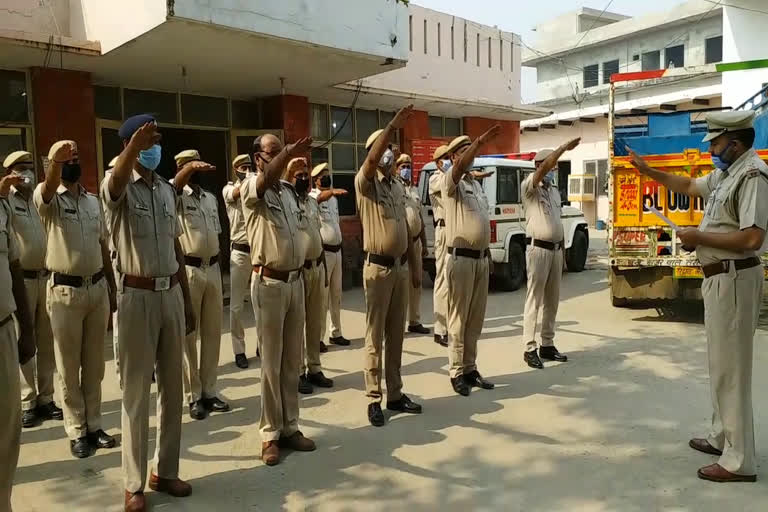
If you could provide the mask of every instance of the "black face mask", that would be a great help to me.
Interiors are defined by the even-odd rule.
[[[246,173],[235,171],[235,175],[238,180],[242,181],[245,179],[246,175]]]
[[[303,196],[308,192],[309,188],[309,179],[305,177],[303,178],[297,178],[295,184],[295,189],[298,194]]]
[[[195,185],[200,185],[201,183],[202,176],[200,173],[196,172],[191,175],[191,176],[189,180],[189,183]]]
[[[78,161],[74,163],[63,163],[62,168],[61,178],[65,181],[69,183],[77,183],[81,176],[81,167]]]
[[[320,178],[320,186],[324,188],[329,188],[331,185],[331,177],[328,175],[326,175]]]

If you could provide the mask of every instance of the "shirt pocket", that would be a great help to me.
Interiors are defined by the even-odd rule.
[[[145,238],[154,233],[154,224],[149,206],[141,203],[132,203],[129,208],[129,213],[131,228],[134,236],[138,238]]]
[[[99,240],[101,237],[101,227],[100,206],[96,203],[93,205],[89,205],[89,207],[84,209],[84,215],[81,215],[82,219],[84,235],[89,238]]]
[[[268,218],[271,224],[278,230],[284,230],[286,221],[283,210],[283,207],[280,201],[276,198],[266,194],[265,198],[265,202],[267,209]]]
[[[462,187],[461,191],[462,201],[464,208],[469,211],[479,211],[479,207],[478,198],[475,192],[471,189],[467,187]]]
[[[172,195],[168,194],[167,197],[162,197],[160,207],[158,210],[159,220],[159,230],[162,235],[172,238],[175,238],[176,232],[175,228],[177,220],[175,216],[176,210],[174,199]]]
[[[74,237],[79,237],[81,233],[81,221],[76,208],[63,205],[60,211],[61,228],[67,238],[71,240]],[[87,224],[87,214],[83,211],[83,222]]]
[[[185,222],[187,228],[196,231],[205,231],[205,219],[204,221],[203,213],[200,208],[194,205],[183,205]]]
[[[7,221],[1,223],[0,228],[0,254],[7,254],[9,249],[9,240],[8,219],[1,219]]]

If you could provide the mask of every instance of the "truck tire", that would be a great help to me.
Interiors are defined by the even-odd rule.
[[[586,263],[588,251],[588,240],[586,234],[580,230],[576,230],[573,239],[571,247],[566,252],[566,260],[567,270],[570,272],[580,272],[584,270]]]
[[[511,240],[508,251],[508,262],[499,264],[496,268],[496,274],[494,277],[500,289],[504,291],[514,291],[519,289],[525,281],[526,277],[526,269],[525,254],[522,245],[515,240]]]

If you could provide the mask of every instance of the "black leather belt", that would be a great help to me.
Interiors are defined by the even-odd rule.
[[[207,262],[202,258],[190,256],[184,256],[185,261],[185,265],[200,268],[205,262],[209,266],[213,265],[218,262],[219,256],[218,254],[210,258],[211,259]]]
[[[526,244],[552,251],[560,250],[563,246],[563,241],[557,242],[553,242],[535,239],[526,238]]]
[[[261,276],[281,281],[288,283],[296,280],[300,274],[298,270],[284,271],[271,269],[271,268],[258,265],[253,265],[253,271]]]
[[[364,261],[389,268],[394,267],[397,260],[393,257],[380,255],[372,253],[364,253]],[[407,261],[407,252],[399,258],[399,264],[404,265]]]
[[[305,260],[303,267],[306,269],[311,269],[313,265],[314,264],[319,266],[319,265],[323,264],[324,260],[324,254],[322,254],[315,260]]]
[[[1,327],[7,324],[13,317],[13,316],[14,315],[10,314],[1,321],[0,322],[0,327]]]
[[[50,273],[48,270],[44,269],[39,271],[35,270],[23,270],[23,277],[26,279],[37,279],[43,277],[47,277]]]
[[[444,219],[440,219],[433,222],[435,228],[436,227],[440,226],[441,227],[445,227],[445,223]]]
[[[250,246],[247,244],[236,243],[232,243],[232,249],[237,250],[241,252],[250,253]]]
[[[721,274],[729,272],[731,262],[733,262],[736,270],[742,270],[754,267],[761,264],[760,258],[756,257],[751,257],[746,259],[736,260],[725,260],[702,266],[702,271],[705,277],[708,278]]]
[[[480,250],[476,250],[464,248],[457,248],[447,247],[447,253],[456,256],[465,257],[475,259],[480,259],[486,257],[490,257],[490,249]]]
[[[53,278],[54,286],[60,285],[78,288],[88,284],[97,284],[104,276],[104,272],[103,269],[89,277],[75,276],[58,273],[53,273]]]
[[[335,253],[339,252],[342,248],[342,244],[335,245],[323,244],[323,249],[328,252]]]

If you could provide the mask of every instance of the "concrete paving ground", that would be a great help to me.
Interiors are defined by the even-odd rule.
[[[221,337],[220,394],[231,402],[234,411],[197,422],[184,415],[181,474],[194,485],[193,496],[183,500],[149,492],[147,497],[156,511],[173,512],[314,510],[321,511],[652,511],[768,511],[768,407],[763,390],[768,388],[766,332],[758,332],[755,354],[755,418],[760,478],[756,484],[710,484],[696,479],[696,469],[716,459],[687,448],[688,438],[706,432],[710,412],[705,338],[699,310],[612,309],[607,290],[604,243],[595,237],[589,271],[564,276],[556,345],[571,357],[567,364],[548,364],[545,370],[530,370],[522,361],[521,327],[524,291],[491,294],[478,359],[480,370],[498,385],[494,391],[474,390],[469,399],[454,394],[448,381],[446,352],[428,337],[407,336],[403,357],[404,391],[425,407],[423,416],[389,415],[386,427],[374,428],[367,423],[361,366],[363,361],[364,307],[361,289],[345,293],[343,319],[346,336],[354,340],[351,348],[334,347],[322,358],[328,376],[335,378],[336,389],[301,397],[301,429],[319,445],[316,453],[290,453],[279,466],[268,468],[259,461],[260,441],[257,427],[260,403],[260,376],[257,359],[246,372],[234,367],[228,331]],[[84,461],[71,458],[61,423],[51,422],[24,432],[14,495],[15,512],[51,511],[108,512],[122,510],[121,449],[105,450]],[[120,399],[109,343],[105,343],[107,374],[104,381],[104,427],[113,434],[120,433]],[[431,322],[431,288],[423,292],[424,322]],[[150,436],[154,444],[154,416]]]

